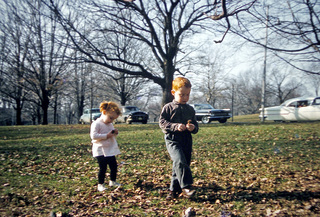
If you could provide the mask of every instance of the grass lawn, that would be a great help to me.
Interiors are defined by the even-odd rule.
[[[199,216],[320,216],[320,122],[282,123],[268,122],[261,124],[254,115],[245,117],[235,117],[233,122],[222,124],[214,123],[205,125],[201,124],[199,133],[193,136],[194,145],[193,158],[191,166],[197,191],[196,197],[190,200],[182,198],[171,201],[165,200],[171,177],[171,161],[166,150],[162,133],[157,124],[116,125],[119,131],[118,141],[122,154],[117,157],[118,163],[124,162],[119,168],[118,181],[124,185],[120,189],[110,188],[104,192],[97,192],[97,178],[98,166],[96,160],[92,157],[89,133],[90,125],[8,126],[0,128],[0,199],[1,203],[0,216],[49,216],[52,211],[59,216],[179,216],[189,207]]]

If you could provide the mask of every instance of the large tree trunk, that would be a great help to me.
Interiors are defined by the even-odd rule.
[[[41,115],[41,110],[40,106],[37,106],[37,124],[40,125],[41,123],[42,116]]]
[[[163,89],[162,105],[163,106],[168,103],[172,101],[173,99],[173,97],[171,93],[171,86],[170,88],[168,84],[167,87],[166,85]]]
[[[17,105],[16,110],[16,125],[22,125],[22,121],[21,116],[22,112],[22,108],[20,99],[18,100],[16,100],[16,107]]]
[[[49,98],[46,91],[43,94],[43,99],[42,104],[41,108],[42,106],[43,116],[42,123],[43,125],[47,125],[48,123],[48,114],[49,102]]]
[[[173,97],[171,93],[172,87],[172,82],[174,78],[174,74],[175,68],[171,63],[169,67],[169,65],[166,65],[164,69],[165,71],[164,73],[165,77],[162,81],[163,83],[159,85],[162,87],[163,94],[162,99],[162,106],[163,106],[168,103],[172,101],[173,99]]]
[[[58,92],[56,92],[54,99],[54,103],[53,110],[54,114],[53,115],[54,118],[53,123],[55,124],[59,124],[58,121]]]

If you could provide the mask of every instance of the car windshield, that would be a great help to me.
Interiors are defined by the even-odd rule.
[[[286,101],[284,102],[279,106],[286,106],[288,102],[289,101]]]
[[[300,107],[305,107],[309,105],[309,102],[306,100],[302,100],[304,101],[298,101],[298,102],[297,106]]]
[[[92,109],[92,113],[100,113],[100,109]]]
[[[213,107],[209,104],[203,104],[199,105],[195,105],[195,109],[198,110],[209,109],[213,109]]]
[[[290,107],[296,107],[297,106],[297,102],[296,101],[291,103],[287,106]]]
[[[288,101],[285,101],[285,102],[281,104],[281,106],[294,107],[305,107],[311,105],[311,101],[309,100],[297,100],[299,101],[294,101],[289,104],[288,105]]]
[[[140,110],[136,107],[125,107],[124,110],[124,112],[139,111]]]
[[[313,105],[320,105],[320,98],[316,98],[313,103]]]

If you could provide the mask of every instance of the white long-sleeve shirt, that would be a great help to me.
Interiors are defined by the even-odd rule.
[[[108,157],[117,155],[121,153],[119,149],[118,144],[115,137],[116,135],[111,137],[111,138],[106,139],[108,133],[114,129],[113,123],[105,124],[101,118],[96,119],[91,125],[90,136],[92,140],[92,151],[93,157],[102,156]]]

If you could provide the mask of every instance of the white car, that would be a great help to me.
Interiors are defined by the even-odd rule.
[[[264,115],[265,120],[284,121],[303,121],[320,120],[320,97],[308,97],[304,98],[294,98],[286,101],[279,106],[269,107],[265,108]],[[259,117],[261,120],[262,116],[262,109],[260,109],[260,113]]]
[[[86,124],[86,123],[90,124],[91,122],[95,120],[101,116],[101,113],[99,108],[93,108],[92,107],[91,112],[90,112],[90,109],[86,109],[81,117],[80,116],[79,122],[82,124]],[[90,114],[91,113],[91,121],[90,118]]]

